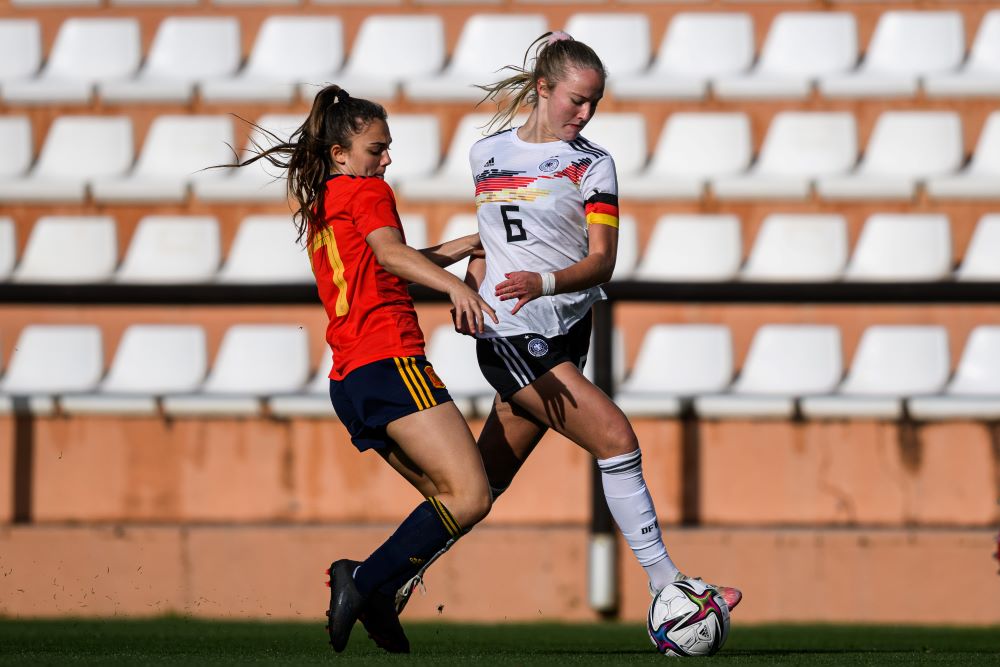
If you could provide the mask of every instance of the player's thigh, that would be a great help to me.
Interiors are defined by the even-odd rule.
[[[638,446],[637,438],[626,416],[608,396],[591,382],[571,363],[566,362],[558,365],[512,396],[513,402],[522,407],[542,423],[552,428],[600,459],[612,457],[634,451]]]
[[[478,443],[490,485],[497,489],[506,488],[547,430],[549,428],[528,412],[515,404],[502,401],[497,396],[478,439]]]

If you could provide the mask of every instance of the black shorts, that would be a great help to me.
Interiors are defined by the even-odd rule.
[[[386,426],[396,419],[452,400],[445,386],[424,356],[388,358],[367,364],[352,371],[340,381],[330,380],[330,397],[338,417],[349,431],[352,441],[359,451],[382,448],[393,443],[386,432]]]
[[[511,396],[559,364],[567,361],[575,365],[582,371],[587,360],[592,326],[592,317],[590,313],[573,326],[567,334],[549,338],[536,334],[521,334],[513,336],[477,340],[477,356],[481,371],[486,379],[504,401],[509,401]]]

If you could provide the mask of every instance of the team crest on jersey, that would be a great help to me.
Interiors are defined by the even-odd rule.
[[[558,158],[553,157],[546,160],[539,165],[538,168],[539,171],[548,173],[553,172],[558,168],[560,163]]]
[[[441,379],[437,375],[432,366],[428,365],[423,369],[425,374],[431,382],[434,387],[438,389],[445,389],[445,385]]]
[[[540,338],[533,338],[528,344],[527,349],[532,356],[539,357],[545,356],[549,351],[549,347],[547,342]]]

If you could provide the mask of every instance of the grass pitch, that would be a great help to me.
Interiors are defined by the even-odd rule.
[[[374,647],[358,625],[344,654],[336,655],[328,645],[322,624],[229,622],[216,622],[177,618],[146,620],[24,620],[0,619],[0,664],[35,665],[112,664],[312,665],[348,662],[363,665],[466,665],[471,662],[502,665],[571,664],[575,665],[652,664],[663,659],[653,649],[641,624],[552,625],[548,624],[465,625],[445,623],[412,623],[407,626],[414,652],[408,656],[387,655]],[[787,664],[834,665],[879,665],[1000,664],[1000,628],[969,628],[846,626],[738,626],[733,627],[726,647],[712,659],[735,665]]]

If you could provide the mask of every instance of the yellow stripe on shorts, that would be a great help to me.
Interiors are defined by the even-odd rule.
[[[428,401],[431,406],[436,406],[437,402],[430,387],[429,387],[423,374],[416,364],[416,359],[412,357],[406,358],[407,362],[418,382],[418,389],[422,388]]]
[[[400,357],[393,357],[401,377],[412,397],[419,411],[431,406],[429,406],[422,402],[421,398],[415,390],[401,361]]]

